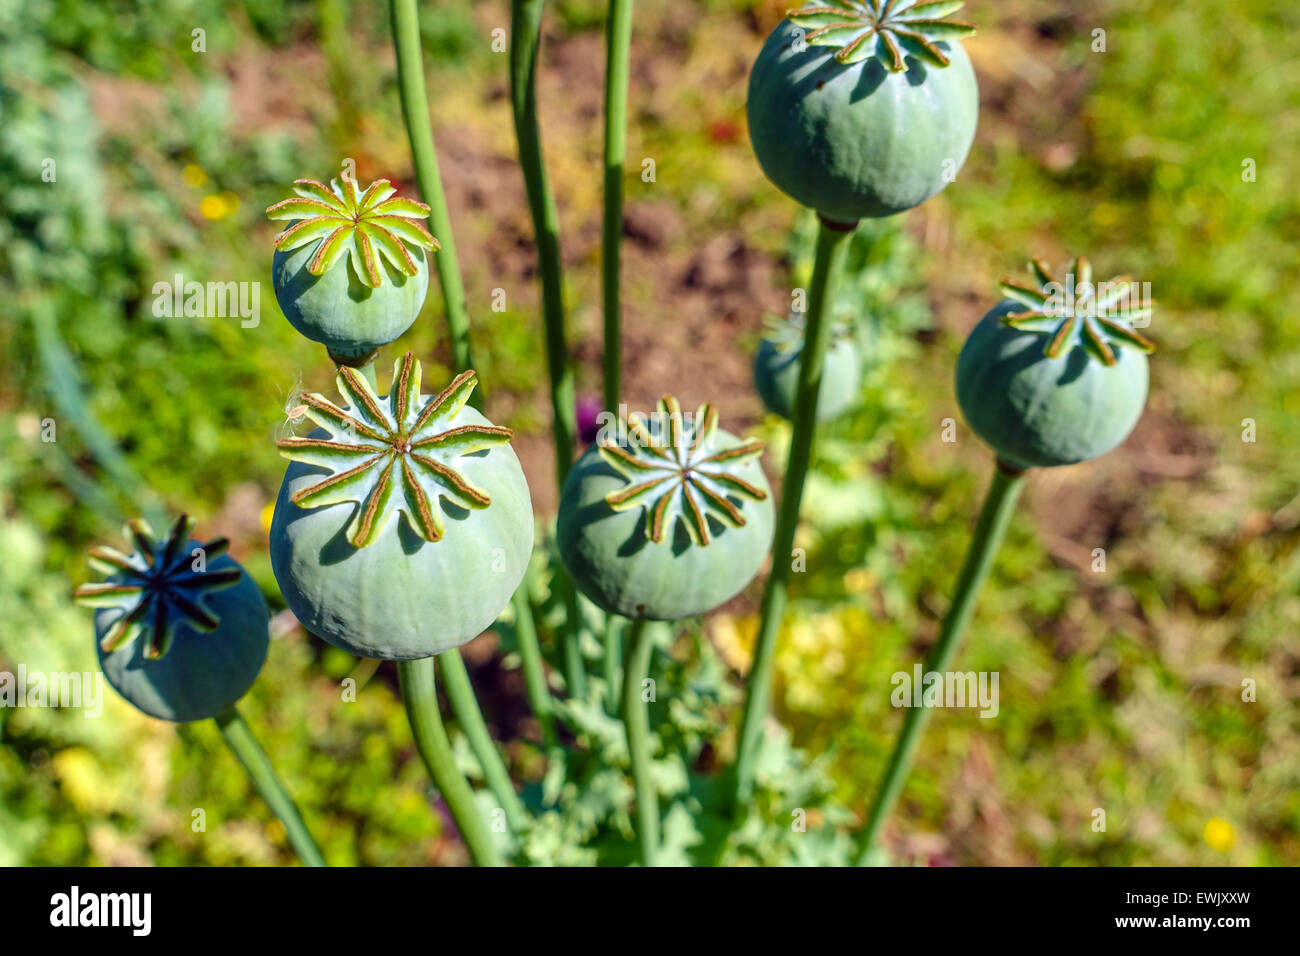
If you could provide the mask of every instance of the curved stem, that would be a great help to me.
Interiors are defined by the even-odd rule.
[[[1024,472],[999,464],[986,497],[958,578],[952,604],[946,616],[938,639],[926,659],[925,672],[942,672],[947,669],[971,618],[980,589],[988,575],[1008,526],[1024,483]],[[915,750],[929,718],[930,708],[919,706],[909,708],[886,770],[876,793],[860,843],[860,864],[866,863],[882,828],[903,789]]]
[[[228,745],[244,768],[255,788],[285,828],[288,840],[302,862],[308,866],[322,867],[326,864],[291,797],[276,773],[270,759],[257,741],[234,704],[213,718]]]
[[[428,771],[450,812],[475,864],[481,866],[499,866],[502,861],[480,814],[473,791],[457,767],[441,717],[436,696],[434,658],[424,658],[411,661],[398,661],[397,666],[402,697],[415,742]]]
[[[401,105],[411,147],[416,179],[422,198],[430,207],[429,228],[441,246],[433,255],[443,297],[455,366],[461,370],[473,368],[469,331],[469,321],[450,217],[443,189],[429,116],[429,110],[422,64],[418,17],[415,0],[390,0],[390,16],[396,53]],[[470,402],[479,407],[481,396],[476,391]]]
[[[536,102],[536,72],[543,0],[511,0],[510,83],[512,107],[520,159],[535,236],[542,292],[547,358],[551,392],[557,480],[557,488],[563,487],[572,463],[576,431],[572,373],[567,352],[557,210],[548,181],[542,154]]]
[[[772,568],[762,597],[760,625],[750,672],[746,684],[746,696],[739,738],[734,791],[734,809],[738,810],[751,797],[763,718],[769,709],[776,640],[787,603],[787,589],[792,568],[791,557],[806,473],[811,459],[816,410],[826,349],[829,341],[834,287],[841,269],[848,238],[856,226],[830,223],[820,219],[799,375],[796,388],[791,440],[773,545]]]
[[[647,704],[642,697],[642,682],[648,675],[653,642],[647,633],[645,620],[633,620],[628,631],[629,654],[624,671],[622,698],[622,716],[627,736],[631,773],[634,786],[641,862],[646,866],[655,866],[659,840],[659,813],[657,797],[651,776],[651,755]]]
[[[491,736],[477,702],[471,681],[462,657],[454,648],[440,655],[445,689],[450,705],[478,760],[488,786],[504,811],[511,829],[518,835],[529,827],[531,821],[523,804],[515,790],[504,761]]]
[[[626,151],[627,99],[633,0],[610,0],[607,22],[607,57],[605,99],[604,185],[602,280],[604,321],[603,386],[604,410],[616,412],[620,400],[621,366],[620,258],[623,223],[623,176]]]

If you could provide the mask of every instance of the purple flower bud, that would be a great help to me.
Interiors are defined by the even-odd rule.
[[[575,412],[577,431],[580,442],[584,445],[590,445],[596,440],[600,425],[599,416],[603,410],[601,399],[593,395],[579,395],[575,403]]]

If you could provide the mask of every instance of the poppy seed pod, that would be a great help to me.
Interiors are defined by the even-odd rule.
[[[771,412],[790,421],[793,415],[794,402],[805,341],[803,316],[793,312],[786,321],[771,321],[761,340],[754,362],[755,387],[766,408]],[[826,422],[838,417],[856,404],[863,378],[863,363],[850,326],[843,322],[834,324],[824,361],[816,409],[816,422]]]
[[[109,683],[129,702],[151,716],[180,723],[215,717],[240,699],[255,681],[265,661],[269,642],[269,612],[260,590],[237,563],[224,553],[229,543],[222,537],[203,542],[188,538],[193,522],[183,514],[162,539],[142,519],[130,522],[127,533],[135,548],[130,554],[103,545],[90,549],[89,564],[105,576],[103,581],[79,586],[74,595],[80,603],[96,608],[95,627],[100,665]]]
[[[320,427],[307,436],[280,441],[281,453],[291,460],[277,498],[270,533],[271,565],[287,603],[306,628],[331,643],[360,656],[396,660],[424,659],[469,642],[495,621],[522,579],[533,546],[533,516],[527,482],[510,444],[511,430],[493,425],[467,403],[476,381],[472,370],[460,375],[435,397],[421,394],[421,367],[409,352],[396,363],[389,395],[382,399],[357,371],[342,366],[335,381],[345,403],[342,407],[315,393],[300,396],[307,416]]]
[[[267,208],[269,219],[290,222],[275,239],[271,278],[278,304],[289,322],[304,336],[325,346],[339,364],[364,365],[378,348],[395,340],[411,326],[423,306],[429,285],[426,252],[440,247],[419,221],[429,215],[429,207],[415,200],[394,196],[395,188],[383,178],[362,191],[353,179],[332,180],[329,187],[308,178],[294,181],[294,196]]]
[[[969,425],[1007,464],[1020,468],[1067,465],[1098,457],[1120,444],[1134,428],[1145,405],[1148,383],[1147,355],[1155,346],[1132,327],[1132,323],[1150,316],[1152,303],[1136,301],[1138,286],[1125,276],[1093,286],[1091,266],[1082,257],[1073,263],[1064,283],[1058,282],[1040,259],[1031,263],[1035,283],[1001,282],[1004,299],[980,320],[962,349],[956,368],[956,396]]]
[[[557,527],[560,556],[578,588],[602,609],[633,619],[673,620],[703,613],[735,596],[758,572],[770,547],[773,530],[773,508],[768,484],[758,460],[763,450],[762,442],[741,440],[718,428],[717,410],[707,402],[692,416],[683,414],[677,400],[665,396],[653,417],[630,416],[617,436],[603,436],[575,465],[562,491]]]
[[[943,19],[964,5],[950,0],[918,3],[892,0],[823,0],[793,11],[770,35],[751,70],[747,100],[748,123],[753,150],[765,174],[779,189],[833,222],[850,223],[866,217],[885,217],[919,205],[955,179],[973,143],[978,114],[978,88],[973,70],[959,39],[974,32],[973,24]]]

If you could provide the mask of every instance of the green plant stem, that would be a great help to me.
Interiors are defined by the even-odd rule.
[[[979,592],[989,573],[1012,516],[1025,481],[1024,473],[999,463],[983,505],[962,567],[959,574],[952,603],[944,620],[939,637],[926,659],[924,672],[942,672],[947,670],[972,616]],[[867,862],[882,828],[904,787],[915,750],[930,716],[928,707],[910,707],[907,712],[887,768],[876,793],[860,843],[860,864]]]
[[[622,627],[623,619],[614,614],[608,614],[606,620],[603,641],[602,673],[606,685],[607,701],[607,712],[616,717],[620,711],[615,689],[621,685],[622,657]]]
[[[541,726],[544,742],[553,749],[557,744],[551,693],[548,685],[537,635],[533,609],[525,582],[517,589],[512,599],[515,613],[515,631],[518,641],[525,683],[525,692],[531,707]]]
[[[502,861],[480,814],[473,791],[457,766],[441,717],[436,696],[434,658],[424,658],[411,661],[399,661],[397,666],[403,701],[416,744],[432,780],[440,792],[455,822],[475,864],[481,866],[499,866]]]
[[[469,675],[461,655],[453,649],[441,655],[443,679],[449,703],[479,762],[487,783],[500,805],[512,830],[517,834],[524,832],[530,825],[530,818],[514,787],[503,759],[491,736],[477,702]],[[483,754],[490,756],[484,761]]]
[[[622,717],[626,731],[635,797],[640,854],[643,866],[655,866],[659,842],[659,816],[658,801],[651,775],[651,754],[647,704],[642,698],[642,682],[648,675],[653,644],[644,620],[633,620],[628,630],[628,658],[624,671],[622,697]]]
[[[512,109],[520,161],[534,231],[542,293],[546,351],[551,398],[557,491],[562,489],[571,469],[576,437],[573,375],[566,343],[563,279],[560,252],[558,215],[543,160],[536,97],[536,71],[544,0],[511,0],[510,86]],[[565,589],[567,625],[560,636],[569,695],[579,698],[586,696],[586,673],[579,642],[580,612],[577,596],[565,574],[557,584]]]
[[[604,321],[603,364],[603,402],[605,410],[617,412],[621,388],[621,355],[620,258],[623,223],[623,179],[626,150],[627,102],[633,0],[610,0],[606,31],[607,52],[605,103],[603,245],[602,266],[602,286]]]
[[[762,725],[770,704],[776,641],[787,603],[787,590],[792,567],[791,558],[806,474],[811,460],[816,409],[826,351],[830,336],[834,288],[841,270],[848,239],[855,225],[832,224],[820,219],[801,360],[794,403],[792,433],[773,544],[772,567],[761,601],[760,624],[747,685],[739,739],[732,808],[738,810],[751,798]]]
[[[553,427],[556,461],[557,488],[562,488],[572,464],[576,431],[572,372],[567,351],[557,209],[548,181],[542,153],[536,98],[536,70],[544,0],[511,0],[510,84],[512,108],[520,161],[534,230],[542,292],[546,347],[554,423]]]
[[[288,840],[305,866],[326,866],[320,851],[311,836],[295,804],[276,773],[270,759],[257,741],[234,704],[213,718],[226,742],[246,771],[255,788],[285,828]]]
[[[362,376],[376,393],[378,393],[377,375],[374,362],[373,360],[357,368],[358,373]]]
[[[469,321],[450,217],[443,189],[431,126],[422,62],[417,8],[415,0],[390,0],[390,11],[396,56],[401,105],[410,143],[417,184],[423,200],[430,208],[429,226],[440,247],[434,254],[435,267],[439,277],[455,365],[460,371],[473,367],[469,330]],[[478,408],[481,397],[473,394],[470,401]]]
[[[565,667],[565,677],[570,697],[584,700],[587,695],[586,665],[581,650],[581,635],[585,622],[576,588],[562,567],[557,572],[556,586],[562,587],[566,606],[566,617],[567,625],[560,637]]]

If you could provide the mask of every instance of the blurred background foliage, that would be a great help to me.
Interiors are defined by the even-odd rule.
[[[976,147],[954,186],[902,220],[863,226],[839,308],[855,320],[869,367],[861,409],[825,427],[798,543],[809,553],[778,658],[777,712],[789,735],[771,734],[755,823],[725,852],[712,841],[709,786],[733,751],[737,684],[756,625],[754,592],[660,642],[658,728],[668,847],[679,861],[833,862],[843,858],[843,832],[864,810],[901,717],[889,704],[892,673],[908,669],[933,639],[992,463],[961,421],[950,383],[963,335],[995,300],[995,282],[1034,254],[1058,263],[1083,251],[1104,275],[1130,273],[1149,282],[1159,305],[1149,333],[1158,342],[1148,414],[1125,447],[1095,463],[1035,476],[982,603],[959,666],[1001,673],[1000,714],[938,713],[887,842],[895,860],[935,864],[1300,864],[1300,442],[1300,295],[1294,283],[1300,226],[1300,59],[1286,53],[1300,10],[1286,2],[971,2],[964,11],[983,28],[968,44],[984,99]],[[282,322],[267,283],[271,227],[261,213],[296,176],[329,177],[351,158],[362,182],[385,175],[411,190],[384,4],[373,0],[164,0],[154,3],[17,0],[0,8],[0,545],[0,670],[95,670],[89,614],[69,603],[89,543],[113,539],[132,513],[189,510],[206,533],[223,533],[280,610],[266,555],[265,518],[284,467],[271,445],[295,390],[333,388],[323,354]],[[748,63],[785,7],[774,0],[642,1],[635,12],[626,246],[627,402],[642,409],[662,392],[720,401],[729,426],[769,440],[768,472],[779,475],[787,430],[762,414],[747,372],[765,313],[783,314],[809,269],[809,223],[763,179],[746,145],[743,108]],[[280,863],[291,859],[282,834],[208,724],[171,728],[138,714],[109,692],[99,721],[70,710],[0,708],[0,864]],[[469,291],[477,362],[493,419],[512,426],[541,513],[554,509],[531,240],[510,131],[505,58],[491,43],[509,24],[505,0],[421,4],[433,116]],[[269,664],[243,706],[333,863],[450,864],[466,859],[415,757],[391,670],[323,646],[278,612]],[[549,778],[505,623],[466,650],[489,719],[534,807],[556,806],[522,852],[538,861],[623,862],[629,847],[620,750],[596,699],[569,704],[577,741],[566,785]],[[599,146],[604,3],[566,0],[549,5],[540,92],[547,153],[561,208],[573,345],[581,390],[599,392]],[[154,316],[154,285],[184,280],[262,282],[261,323]],[[424,316],[394,349],[414,348],[433,382],[449,371],[440,300],[432,294]],[[791,808],[809,809],[809,833],[791,833]],[[355,702],[342,701],[345,676],[362,685]]]

